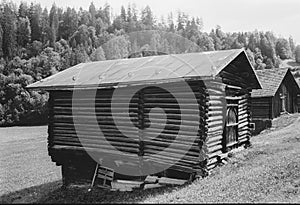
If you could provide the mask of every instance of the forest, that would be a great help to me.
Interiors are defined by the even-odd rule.
[[[218,25],[209,32],[203,32],[204,23],[201,18],[190,16],[180,11],[168,14],[166,18],[157,18],[149,6],[139,11],[134,4],[121,7],[119,14],[112,14],[112,10],[109,4],[105,4],[97,9],[92,2],[87,11],[81,8],[77,10],[71,7],[61,8],[53,4],[49,11],[38,3],[30,3],[22,2],[18,5],[12,2],[2,1],[0,5],[0,126],[45,124],[47,120],[47,107],[48,93],[41,91],[29,91],[24,88],[29,84],[54,74],[82,62],[127,58],[133,53],[137,53],[145,55],[157,55],[163,53],[168,54],[186,52],[196,52],[245,48],[248,56],[255,69],[270,69],[279,67],[281,60],[293,58],[300,63],[300,45],[296,46],[292,37],[287,38],[277,37],[272,31],[223,32],[221,26]],[[173,33],[193,43],[197,46],[191,46],[186,50],[180,38],[174,38],[175,35],[166,35],[169,33]],[[132,40],[132,33],[151,30],[150,35]]]

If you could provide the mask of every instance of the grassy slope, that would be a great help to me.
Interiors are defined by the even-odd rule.
[[[60,171],[51,160],[47,152],[47,126],[37,126],[35,127],[16,127],[0,128],[0,165],[0,179],[1,183],[0,190],[0,195],[13,191],[36,185],[42,184],[60,179],[61,177]]]
[[[209,177],[202,179],[181,187],[168,187],[149,190],[140,190],[129,193],[125,192],[105,192],[101,190],[95,190],[89,194],[86,189],[80,189],[60,190],[61,182],[55,182],[33,187],[8,194],[1,197],[0,202],[46,202],[50,203],[69,202],[91,202],[95,203],[116,202],[133,202],[168,203],[191,202],[193,203],[200,202],[300,202],[300,127],[300,114],[291,115],[287,115],[275,120],[273,128],[257,136],[252,139],[253,147],[238,153],[230,159],[230,163],[221,167],[215,169]]]
[[[214,174],[203,180],[198,181],[191,185],[176,192],[159,196],[155,198],[149,198],[144,201],[151,202],[234,202],[300,202],[300,127],[300,118],[298,122],[282,129],[280,125],[290,121],[292,117],[285,116],[280,120],[275,120],[275,131],[267,131],[263,134],[252,139],[253,147],[247,150],[241,152],[232,158],[230,163],[216,170]]]

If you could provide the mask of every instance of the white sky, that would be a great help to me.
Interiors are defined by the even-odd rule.
[[[255,29],[265,31],[269,30],[274,31],[277,36],[281,36],[287,38],[291,35],[298,44],[300,44],[300,0],[179,0],[111,0],[93,0],[94,3],[97,8],[104,5],[107,2],[112,8],[114,13],[119,13],[121,5],[123,5],[127,8],[128,3],[135,3],[138,9],[144,8],[148,4],[158,19],[163,15],[166,17],[172,11],[173,15],[179,10],[184,12],[191,16],[197,16],[202,18],[204,23],[204,31],[209,31],[217,25],[221,26],[223,31],[227,32],[238,31],[254,31]],[[38,2],[50,9],[50,8],[54,1],[58,7],[65,7],[69,6],[77,9],[80,7],[87,10],[92,0],[34,0],[33,2]],[[13,0],[15,2],[19,4],[20,0]],[[33,0],[22,0],[25,1],[30,2]]]

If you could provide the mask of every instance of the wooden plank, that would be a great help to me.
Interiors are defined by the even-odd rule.
[[[158,183],[160,184],[171,185],[182,185],[188,182],[188,180],[184,180],[172,178],[162,177],[158,179]]]
[[[145,184],[151,184],[158,183],[158,176],[152,176],[148,175],[145,180],[144,179]]]

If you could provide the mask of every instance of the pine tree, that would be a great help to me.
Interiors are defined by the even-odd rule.
[[[58,15],[57,8],[55,4],[53,4],[50,11],[49,15],[50,31],[50,44],[53,48],[54,46],[54,45],[57,39],[59,24],[59,20]]]
[[[297,45],[295,49],[295,59],[297,63],[300,63],[300,45]]]
[[[4,57],[9,58],[7,59],[12,59],[16,53],[17,52],[16,47],[17,49],[17,43],[16,32],[17,28],[16,24],[17,20],[16,21],[16,16],[13,11],[11,5],[7,4],[5,4],[3,9],[3,13],[0,18],[1,18],[2,30],[3,31],[2,38],[2,43],[3,41],[2,48]]]
[[[21,2],[19,6],[18,15],[18,17],[25,18],[28,16],[28,9],[29,11],[28,6],[26,2]]]
[[[28,17],[21,17],[18,19],[17,30],[17,42],[19,46],[24,47],[29,43],[30,43],[31,39],[31,33],[30,22],[28,18]]]
[[[36,40],[40,41],[41,39],[41,34],[40,21],[42,10],[40,4],[35,4],[35,6],[32,2],[29,11],[29,16],[31,31],[31,39],[32,41]]]
[[[154,17],[150,7],[148,6],[146,6],[142,11],[141,17],[141,21],[143,25],[144,29],[152,29],[154,24]]]
[[[126,11],[124,7],[125,6],[121,6],[121,12],[120,16],[123,22],[126,22],[126,20],[127,22]]]
[[[96,9],[94,4],[93,3],[92,1],[89,7],[90,18],[89,25],[95,27],[96,23]]]
[[[59,30],[62,38],[68,40],[73,34],[77,29],[78,27],[78,17],[76,12],[74,8],[72,10],[69,6],[66,11],[63,14],[63,18],[62,22],[59,26]]]
[[[291,35],[289,38],[289,43],[291,51],[292,57],[294,55],[295,49],[296,45],[295,47],[295,43]]]
[[[49,23],[49,17],[48,10],[45,8],[42,13],[40,19],[40,24],[41,38],[40,36],[41,41],[43,44],[47,44],[50,38],[51,31]]]

